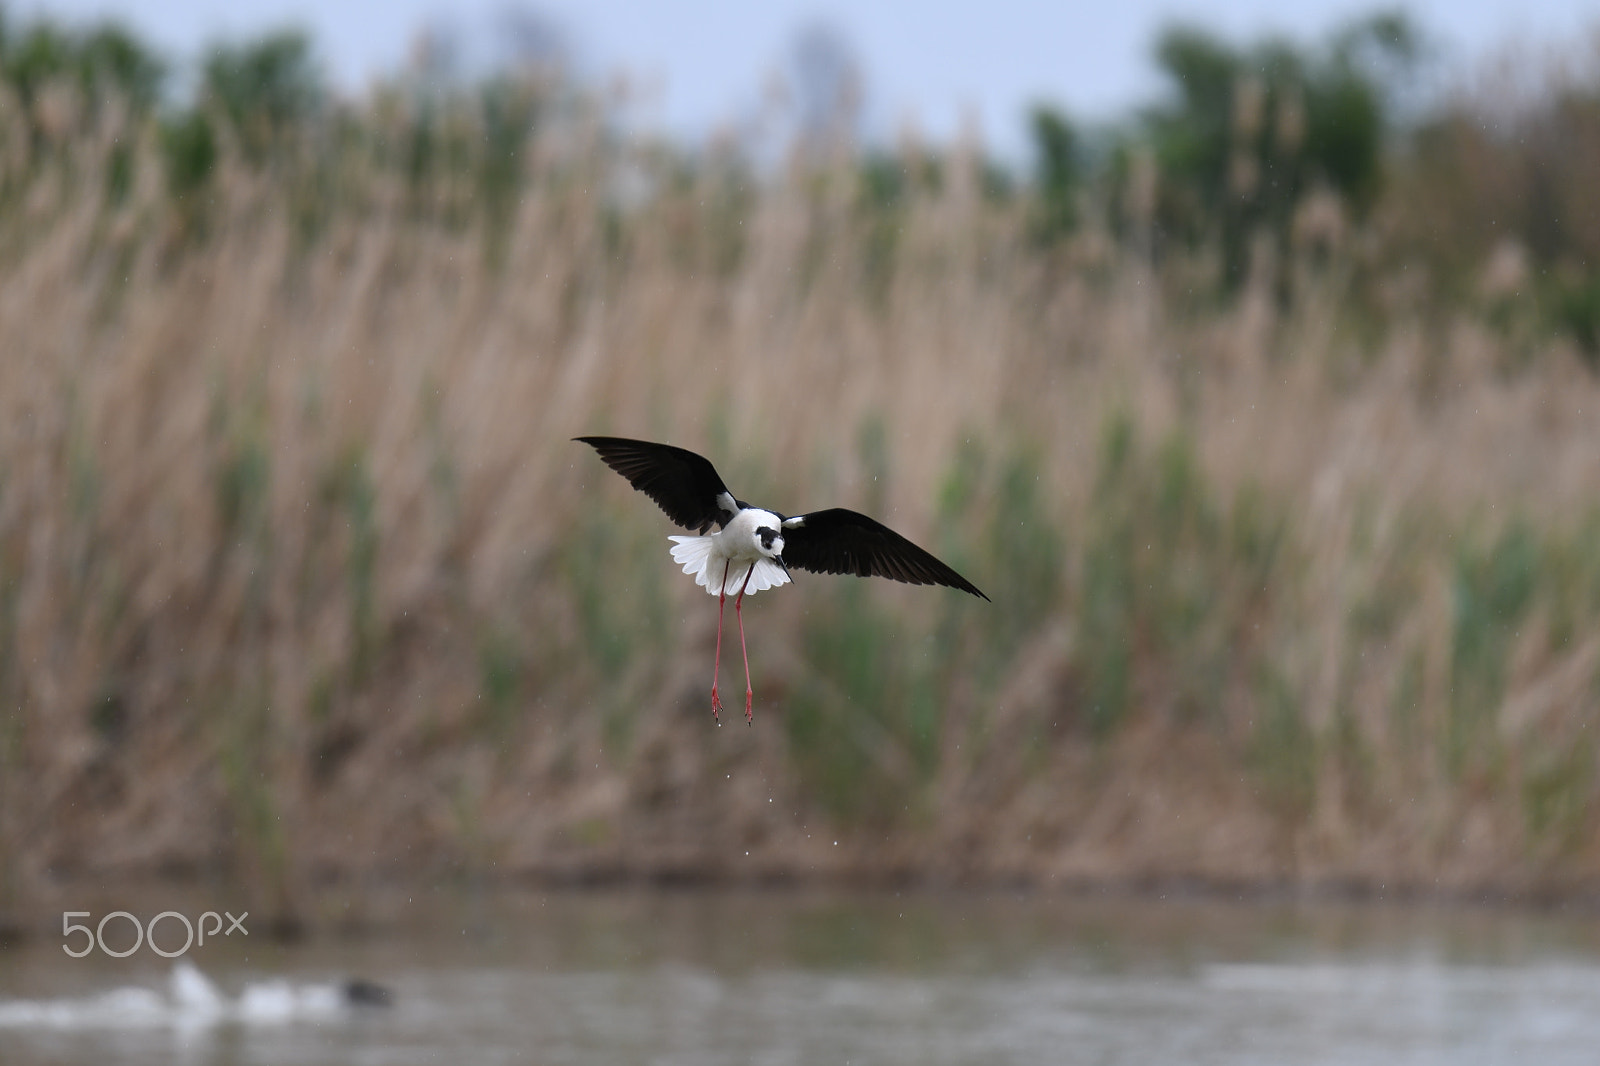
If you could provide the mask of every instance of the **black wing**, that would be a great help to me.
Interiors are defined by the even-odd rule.
[[[835,508],[787,519],[783,527],[784,547],[782,558],[787,565],[821,573],[880,576],[912,584],[933,584],[951,587],[988,600],[987,596],[958,573],[925,550],[867,516],[849,510]]]
[[[668,445],[614,437],[586,436],[573,439],[593,447],[604,462],[659,505],[673,522],[702,534],[714,523],[721,527],[734,515],[736,503],[710,462],[702,456],[684,449]]]

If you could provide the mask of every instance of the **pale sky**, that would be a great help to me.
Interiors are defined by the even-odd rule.
[[[11,0],[12,20],[41,10],[70,21],[115,14],[176,58],[192,58],[209,42],[293,24],[308,28],[335,82],[354,93],[375,74],[398,67],[422,26],[452,24],[468,42],[489,40],[507,9],[533,10],[561,29],[583,73],[594,79],[625,71],[648,88],[635,119],[692,138],[735,116],[749,113],[800,27],[821,21],[837,29],[851,43],[865,72],[868,125],[884,132],[911,118],[932,138],[948,137],[967,116],[976,119],[988,144],[1004,153],[1021,146],[1023,110],[1034,100],[1054,100],[1076,115],[1105,119],[1152,98],[1159,85],[1149,55],[1157,29],[1176,18],[1199,23],[1237,41],[1273,30],[1311,41],[1333,26],[1382,6],[1348,0],[1213,0],[1203,3],[1168,0],[1101,0],[1097,3],[1009,0],[957,3],[934,0],[682,0],[672,4],[636,0],[545,0],[539,3],[475,0],[452,4],[425,0]],[[1600,55],[1600,2],[1592,0],[1418,0],[1405,6],[1444,48],[1455,70],[1505,45],[1576,47],[1587,39],[1591,55]]]

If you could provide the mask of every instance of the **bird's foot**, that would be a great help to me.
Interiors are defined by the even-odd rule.
[[[753,725],[752,701],[753,697],[753,692],[747,689],[746,700],[746,711],[747,725]]]
[[[724,709],[716,687],[714,684],[711,695],[711,700],[713,715],[714,719],[720,724],[720,719],[719,712]]]

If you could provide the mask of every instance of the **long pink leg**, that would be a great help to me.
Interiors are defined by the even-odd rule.
[[[753,691],[751,685],[750,672],[742,622],[742,600],[750,579],[753,574],[754,564],[752,563],[736,600],[736,613],[741,641],[741,646],[747,678],[746,709],[747,724],[753,724],[753,716],[752,709]]]
[[[720,669],[720,649],[724,612],[726,579],[731,562],[731,558],[725,564],[724,576],[719,591],[719,617],[716,646],[716,654],[711,695],[712,707],[714,719],[720,723],[719,711],[723,708],[718,693],[718,684]]]

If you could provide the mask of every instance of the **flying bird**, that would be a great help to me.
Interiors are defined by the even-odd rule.
[[[790,583],[789,567],[821,573],[880,576],[911,584],[948,586],[987,600],[987,596],[945,563],[871,518],[851,510],[835,508],[792,516],[750,505],[732,495],[708,459],[676,446],[614,437],[586,436],[573,439],[594,447],[602,460],[655,502],[677,525],[695,531],[695,536],[670,536],[672,558],[719,600],[719,616],[711,698],[713,714],[718,723],[723,706],[719,697],[720,650],[726,595],[736,594],[735,606],[747,679],[746,722],[753,722],[750,674],[742,620],[743,596]]]

